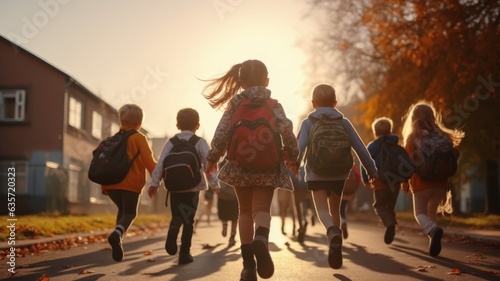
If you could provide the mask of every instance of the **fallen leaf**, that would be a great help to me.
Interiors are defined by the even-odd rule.
[[[203,244],[202,247],[202,249],[210,249],[215,247],[208,244]]]
[[[50,279],[46,276],[45,272],[41,277],[36,280],[37,281],[50,281]]]
[[[461,275],[461,271],[457,268],[453,268],[450,272],[446,273],[449,275]]]
[[[153,251],[152,253],[152,250],[149,250],[145,252],[144,253],[145,256],[152,255]]]
[[[155,260],[151,258],[150,258],[145,261],[147,262],[155,262]]]
[[[418,266],[420,268],[435,268],[435,266],[433,265],[420,266],[422,265]]]
[[[427,272],[427,269],[423,267],[419,267],[418,269],[417,267],[417,271],[422,272]]]
[[[94,271],[85,269],[81,271],[80,270],[79,275],[84,274],[90,274],[96,272]]]
[[[466,258],[472,258],[477,260],[482,259],[486,259],[486,255],[485,257],[484,255],[475,253],[476,254],[474,254],[471,256],[466,256]]]

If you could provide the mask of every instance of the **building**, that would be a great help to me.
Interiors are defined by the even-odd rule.
[[[117,110],[97,96],[72,77],[38,57],[5,38],[0,36],[0,127],[3,142],[0,146],[0,178],[2,183],[15,182],[15,189],[1,188],[2,198],[7,198],[7,192],[15,193],[15,214],[21,214],[47,212],[70,213],[87,213],[109,211],[115,212],[116,208],[107,197],[101,194],[100,186],[89,181],[87,177],[88,168],[93,150],[102,139],[118,131],[119,125]],[[150,208],[153,202],[144,196],[141,208]],[[8,209],[2,208],[1,214],[5,214]],[[147,130],[141,130],[144,134],[148,135]]]

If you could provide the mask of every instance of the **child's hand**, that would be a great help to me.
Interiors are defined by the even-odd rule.
[[[403,182],[405,183],[401,183],[400,186],[402,190],[406,193],[410,192],[409,191],[409,183],[407,182]]]
[[[293,161],[291,160],[289,161],[285,161],[285,163],[294,174],[297,175],[299,174],[299,165],[297,161]]]
[[[364,187],[368,189],[372,189],[373,187],[372,183],[368,182],[364,184]]]
[[[148,190],[148,194],[150,198],[152,198],[156,195],[158,191],[158,187],[150,186]]]
[[[292,160],[290,156],[290,153],[286,150],[282,149],[281,151],[282,159],[286,162]]]
[[[212,173],[217,170],[217,163],[208,162],[208,163],[205,169],[205,173],[208,179],[209,178],[210,178]]]
[[[217,195],[220,194],[221,190],[221,188],[217,186],[218,187],[212,187],[211,185],[211,191],[212,189],[213,193]]]
[[[221,189],[219,185],[219,181],[217,177],[217,172],[212,172],[212,173],[209,178],[208,176],[209,185],[210,189],[216,194],[219,194]]]

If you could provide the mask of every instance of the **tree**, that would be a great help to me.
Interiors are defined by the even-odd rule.
[[[411,104],[422,99],[430,101],[442,112],[446,126],[465,130],[466,136],[460,148],[462,153],[459,182],[477,177],[488,179],[487,193],[497,197],[488,199],[490,209],[486,208],[485,212],[500,212],[490,207],[500,205],[498,194],[498,162],[500,158],[500,126],[495,124],[499,121],[500,103],[499,97],[500,85],[500,2],[493,0],[445,0],[441,1],[423,0],[359,0],[347,1],[313,0],[311,5],[318,10],[326,12],[325,28],[315,44],[318,48],[316,53],[325,54],[335,66],[331,74],[345,76],[352,89],[363,92],[365,99],[356,106],[360,118],[353,120],[355,124],[368,128],[374,118],[384,115],[395,120],[395,128],[401,129],[401,119]],[[470,173],[473,167],[478,173]]]

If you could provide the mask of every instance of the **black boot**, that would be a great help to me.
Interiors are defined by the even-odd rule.
[[[182,224],[182,219],[178,217],[173,217],[170,223],[166,241],[165,244],[165,248],[166,252],[170,255],[174,255],[176,254],[178,249],[177,244],[177,239],[180,228]]]
[[[123,260],[124,254],[122,243],[122,237],[115,231],[109,235],[108,238],[108,242],[111,246],[112,250],[112,256],[115,261],[119,261]]]
[[[329,243],[329,247],[328,260],[330,266],[334,269],[338,269],[342,267],[342,252],[341,248],[342,244],[342,233],[341,229],[335,226],[330,226],[327,231],[327,235]]]
[[[241,246],[241,250],[243,261],[243,269],[241,272],[241,276],[240,281],[257,281],[256,264],[253,252],[250,244],[242,244]]]
[[[255,256],[257,265],[257,271],[260,277],[267,279],[271,277],[274,273],[274,265],[271,257],[269,252],[268,245],[269,229],[264,227],[259,227],[256,231],[254,240],[251,245],[252,246],[252,250]]]
[[[429,254],[433,257],[435,257],[439,255],[441,251],[441,240],[443,236],[443,229],[439,227],[436,227],[432,232],[430,241],[429,246]]]

